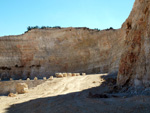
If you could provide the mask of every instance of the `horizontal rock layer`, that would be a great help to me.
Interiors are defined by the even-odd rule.
[[[98,73],[102,73],[118,71],[118,68],[121,55],[123,51],[124,35],[124,31],[119,29],[117,30],[102,30],[104,31],[93,30],[86,28],[63,28],[59,29],[53,28],[47,29],[34,29],[22,35],[14,36],[10,36],[0,37],[0,77],[3,79],[11,77],[16,79],[21,78],[28,78],[26,77],[34,78],[35,76],[39,77],[48,76],[52,75],[57,72],[75,72]]]

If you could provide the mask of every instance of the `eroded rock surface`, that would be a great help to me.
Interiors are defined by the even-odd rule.
[[[121,85],[143,86],[146,87],[150,86],[150,43],[150,1],[148,0],[136,0],[134,4],[134,6],[130,15],[124,24],[123,23],[122,30],[124,30],[126,32],[125,37],[125,45],[124,49],[125,49],[121,58],[119,69],[118,80],[118,84]]]
[[[93,30],[86,28],[65,28],[59,29],[51,28],[49,29],[34,29],[22,35],[16,36],[10,36],[0,37],[0,77],[3,79],[12,78],[17,79],[21,78],[25,79],[28,78],[33,78],[36,76],[39,78],[43,78],[43,76],[49,77],[50,75],[54,75],[54,73],[61,72],[77,72],[84,73],[82,72],[91,73],[103,73],[115,71],[118,71],[119,61],[123,50],[122,46],[124,42],[124,37],[122,37],[123,30],[102,30],[104,31]]]

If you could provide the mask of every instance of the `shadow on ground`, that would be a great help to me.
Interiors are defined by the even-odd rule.
[[[6,113],[111,113],[144,113],[142,112],[146,113],[150,112],[150,107],[149,109],[150,104],[149,103],[150,99],[146,97],[140,97],[134,96],[136,97],[124,98],[123,96],[117,97],[119,96],[114,96],[113,98],[112,93],[107,94],[109,91],[110,93],[110,88],[108,87],[109,83],[110,85],[114,85],[115,84],[115,80],[110,78],[112,78],[112,74],[111,76],[107,76],[101,77],[106,80],[103,82],[101,86],[85,90],[84,90],[80,92],[71,93],[64,95],[60,95],[52,97],[40,98],[39,98],[22,103],[18,104],[12,105],[8,108]],[[113,76],[114,78],[116,77],[114,76]],[[144,98],[144,102],[143,100]]]

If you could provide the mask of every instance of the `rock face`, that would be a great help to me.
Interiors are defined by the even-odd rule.
[[[136,0],[132,11],[130,15],[124,24],[123,24],[121,29],[125,31],[125,44],[124,48],[125,50],[122,55],[121,57],[118,76],[117,80],[118,84],[119,85],[123,85],[142,86],[146,86],[144,87],[150,86],[150,1],[148,0]]]
[[[80,73],[84,72],[88,73],[104,73],[109,72],[118,71],[118,68],[121,55],[123,51],[124,35],[124,30],[119,30],[121,29],[116,30],[112,29],[113,30],[102,30],[104,31],[93,30],[86,28],[63,28],[59,29],[53,28],[47,29],[34,29],[22,35],[16,36],[10,36],[0,37],[0,78],[5,79],[10,77],[16,79],[22,78],[22,79],[38,77],[39,78],[43,78],[43,76],[49,77],[50,75],[54,75],[54,73],[61,72],[76,72]]]
[[[0,77],[3,79],[12,77],[13,78],[33,78],[36,76],[41,78],[44,76],[48,77],[52,74],[60,72],[67,72],[94,73],[98,73],[115,72],[119,70],[118,74],[117,83],[122,86],[126,85],[139,86],[143,86],[147,87],[150,86],[150,48],[150,0],[136,0],[133,7],[132,11],[127,20],[123,24],[121,29],[115,30],[105,30],[101,31],[84,28],[68,28],[58,29],[54,28],[46,29],[35,29],[28,32],[22,35],[16,36],[12,36],[0,37]]]

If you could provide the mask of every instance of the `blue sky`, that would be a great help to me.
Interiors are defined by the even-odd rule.
[[[122,24],[126,19],[129,15],[134,3],[134,0],[0,0],[0,36],[9,35],[16,35],[21,34],[25,32],[28,26],[51,26],[72,27],[84,27],[104,29],[111,27],[116,28],[114,29],[120,28]]]

